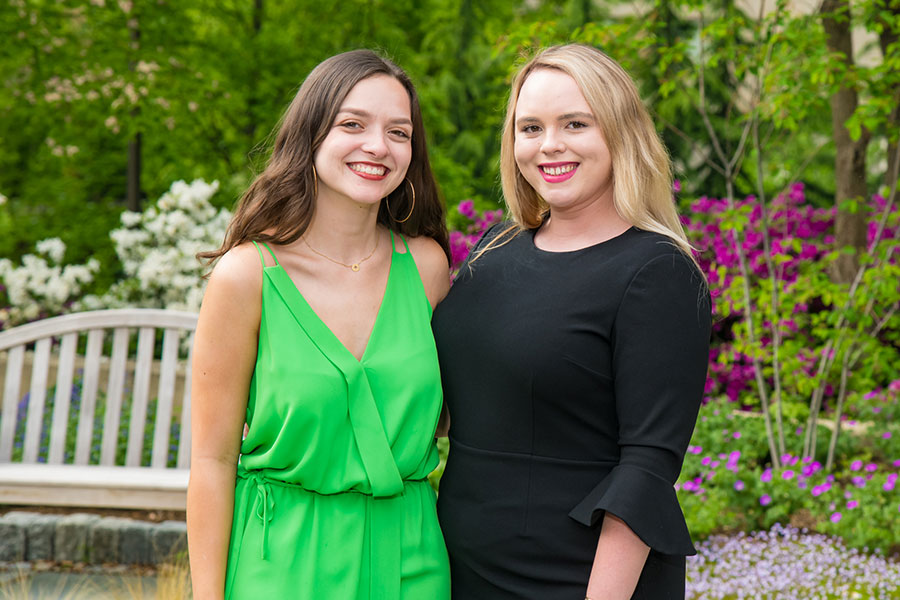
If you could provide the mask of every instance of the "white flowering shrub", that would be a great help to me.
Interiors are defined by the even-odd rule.
[[[213,207],[209,201],[218,189],[218,182],[207,183],[201,180],[190,182],[176,181],[158,201],[143,212],[124,212],[121,216],[122,227],[114,230],[110,234],[126,277],[116,283],[103,295],[81,296],[101,267],[94,258],[82,265],[62,265],[66,247],[60,239],[52,238],[38,242],[35,254],[25,254],[18,266],[7,259],[0,260],[0,327],[6,327],[75,310],[87,310],[120,307],[146,307],[198,311],[205,287],[204,266],[194,256],[199,252],[220,246],[231,217],[230,211]],[[8,299],[9,306],[3,307],[3,293]]]
[[[121,215],[122,228],[113,230],[110,234],[126,275],[125,279],[118,282],[102,297],[86,297],[81,304],[81,308],[106,308],[118,306],[150,307],[194,311],[198,311],[205,286],[203,275],[206,268],[194,257],[199,252],[220,246],[231,215],[229,211],[213,207],[209,201],[218,189],[218,182],[207,183],[198,179],[189,184],[183,181],[176,181],[158,201],[141,213],[126,212]]]
[[[82,265],[62,265],[66,247],[60,238],[49,238],[36,243],[36,254],[27,254],[22,257],[20,265],[15,265],[8,259],[0,259],[0,277],[10,306],[0,309],[0,325],[10,326],[44,317],[67,312],[81,293],[84,287],[92,282],[101,265],[94,258]]]

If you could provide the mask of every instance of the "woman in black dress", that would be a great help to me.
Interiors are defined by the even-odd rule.
[[[630,77],[608,56],[588,46],[568,45],[547,49],[523,67],[514,80],[502,139],[501,176],[512,223],[497,225],[483,237],[432,320],[450,416],[450,457],[440,486],[439,515],[451,558],[452,593],[455,600],[595,600],[684,598],[685,556],[695,553],[674,488],[698,412],[706,374],[710,328],[710,299],[674,208],[670,162]]]

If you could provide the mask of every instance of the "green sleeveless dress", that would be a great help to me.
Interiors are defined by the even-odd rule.
[[[435,494],[426,477],[439,464],[434,435],[442,400],[438,360],[430,326],[431,308],[407,244],[405,254],[393,249],[387,285],[368,345],[361,360],[355,358],[310,307],[268,246],[276,265],[263,267],[262,302],[258,354],[249,394],[247,414],[248,434],[241,444],[224,598],[239,600],[323,599],[332,600],[449,600],[449,560],[435,511]]]

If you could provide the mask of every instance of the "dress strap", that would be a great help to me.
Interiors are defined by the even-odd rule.
[[[402,240],[406,249],[406,253],[409,254],[410,251],[409,246],[407,241],[403,235],[398,233],[398,237]],[[395,245],[394,234],[393,230],[388,229],[391,237],[391,242],[392,250],[395,251]]]
[[[250,240],[256,248],[259,254],[262,265],[265,267],[265,261],[261,250],[258,243],[255,241]]]
[[[281,266],[277,258],[274,253],[268,245],[263,241],[262,244],[270,254],[274,261],[276,266]],[[256,247],[260,257],[263,267],[266,267],[265,261],[260,245],[255,241],[251,241]]]

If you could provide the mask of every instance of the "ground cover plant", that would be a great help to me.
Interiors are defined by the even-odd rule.
[[[839,539],[794,528],[777,525],[768,530],[747,535],[743,533],[731,536],[715,535],[697,545],[698,554],[687,559],[686,600],[814,600],[887,599],[900,597],[900,563],[886,560],[880,553],[869,554],[845,547]]]

